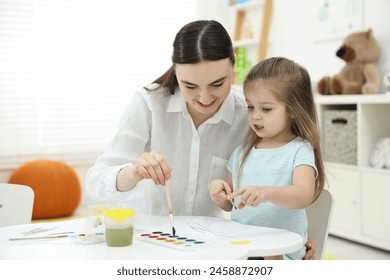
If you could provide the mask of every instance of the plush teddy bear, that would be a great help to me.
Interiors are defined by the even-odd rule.
[[[380,85],[379,73],[374,63],[378,58],[380,53],[380,49],[371,29],[365,32],[358,32],[352,33],[344,39],[343,45],[341,47],[336,53],[337,56],[346,62],[346,64],[338,74],[332,77],[328,76],[321,78],[317,85],[317,89],[319,93],[324,95],[335,94],[358,94],[377,93],[379,89]]]

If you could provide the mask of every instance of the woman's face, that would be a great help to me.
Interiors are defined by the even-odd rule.
[[[194,121],[199,120],[203,122],[214,115],[218,110],[230,92],[233,67],[229,59],[227,58],[222,60],[212,61],[204,61],[194,64],[176,64],[175,69],[180,90],[187,104],[187,108]]]

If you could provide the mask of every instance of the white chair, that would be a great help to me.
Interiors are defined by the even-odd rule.
[[[31,223],[34,199],[34,192],[32,188],[24,185],[0,183],[0,227],[5,226],[16,225],[20,224]]]
[[[323,189],[319,197],[313,204],[306,208],[306,211],[308,219],[308,233],[310,238],[314,242],[315,246],[315,260],[322,260],[324,256],[325,248],[328,235],[330,222],[333,208],[334,201],[331,193],[327,190]]]

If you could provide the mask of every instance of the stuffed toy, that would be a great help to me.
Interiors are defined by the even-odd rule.
[[[358,32],[352,33],[344,39],[343,45],[341,47],[336,53],[337,56],[346,62],[346,64],[339,73],[332,77],[328,76],[321,78],[317,85],[317,91],[321,94],[325,95],[336,94],[358,94],[377,93],[380,86],[380,80],[378,71],[376,67],[375,63],[379,56],[380,52],[379,46],[375,38],[371,29],[365,32]]]

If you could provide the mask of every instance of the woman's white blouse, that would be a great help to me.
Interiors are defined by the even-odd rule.
[[[93,200],[100,201],[116,201],[146,198],[151,202],[151,213],[155,215],[164,215],[168,213],[165,193],[163,187],[155,185],[152,180],[141,180],[132,190],[125,192],[119,192],[116,188],[116,180],[118,172],[124,167],[135,162],[145,151],[154,151],[163,155],[172,168],[172,177],[169,182],[171,192],[174,215],[221,216],[222,212],[212,201],[208,193],[210,181],[217,178],[226,179],[226,164],[233,151],[243,138],[248,128],[246,117],[246,104],[241,94],[232,91],[216,114],[196,129],[187,109],[181,93],[177,90],[174,95],[170,95],[163,89],[151,92],[142,89],[135,93],[121,120],[117,133],[111,141],[103,154],[96,160],[95,165],[87,172],[86,185],[88,193]]]

